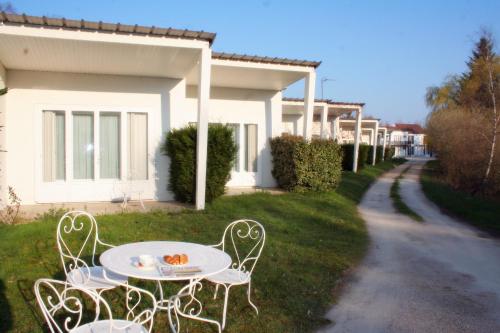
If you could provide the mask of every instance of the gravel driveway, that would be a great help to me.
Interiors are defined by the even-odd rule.
[[[420,188],[418,177],[425,160],[413,160],[388,173],[378,180],[366,194],[358,208],[367,225],[372,242],[367,256],[348,282],[336,305],[328,312],[327,317],[334,323],[319,332],[354,332],[358,333],[381,332],[500,332],[500,242],[441,213],[438,208],[426,199]],[[388,196],[393,179],[408,166],[412,166],[401,182],[401,195],[407,204],[426,220],[422,224],[404,216],[396,213]]]

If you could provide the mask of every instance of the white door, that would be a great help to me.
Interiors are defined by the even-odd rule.
[[[259,129],[257,124],[248,124],[243,123],[239,124],[228,124],[234,129],[235,141],[238,147],[236,159],[233,169],[231,172],[231,179],[226,185],[230,187],[240,187],[259,186],[258,153],[258,131]]]

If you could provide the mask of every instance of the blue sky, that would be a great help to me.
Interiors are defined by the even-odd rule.
[[[324,97],[342,101],[361,101],[366,103],[366,113],[390,122],[403,121],[424,121],[427,113],[424,97],[426,87],[440,83],[446,75],[463,71],[468,57],[482,27],[489,29],[500,43],[500,1],[470,1],[466,0],[442,1],[343,1],[296,1],[292,0],[230,1],[171,1],[167,0],[143,1],[113,0],[87,1],[22,1],[10,0],[17,11],[31,14],[158,26],[210,31],[218,33],[213,50],[220,51],[315,60],[322,60],[322,64],[318,69],[316,96],[321,98],[320,77],[327,77],[335,80],[324,84]],[[303,97],[303,83],[297,83],[285,92],[286,97]]]

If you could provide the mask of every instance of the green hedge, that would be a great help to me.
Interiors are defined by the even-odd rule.
[[[383,146],[379,146],[381,145],[377,146],[377,150],[376,161],[377,164],[381,162],[382,162],[383,154]]]
[[[335,141],[331,140],[315,139],[310,142],[305,141],[302,137],[286,135],[274,138],[270,141],[273,160],[273,166],[272,173],[281,188],[291,191],[299,192],[312,191],[326,191],[335,189],[338,185],[340,181],[341,175],[342,154],[339,146]]]
[[[165,141],[162,147],[162,152],[170,157],[170,163],[169,188],[174,194],[176,200],[183,202],[194,203],[196,191],[196,153],[197,131],[196,126],[188,126],[180,129],[175,129],[168,133]],[[219,124],[211,124],[208,128],[208,139],[206,189],[206,201],[209,202],[218,197],[224,194],[225,186],[230,176],[230,172],[236,156],[237,147],[233,139],[233,132],[232,128]]]
[[[354,144],[342,144],[341,146],[343,155],[342,166],[343,170],[352,171],[353,160],[354,150]],[[366,164],[369,155],[369,151],[371,146],[364,144],[359,144],[358,161],[358,169],[363,168]]]
[[[395,153],[395,147],[386,147],[385,150],[385,154],[384,159],[386,160],[390,160],[394,157]]]

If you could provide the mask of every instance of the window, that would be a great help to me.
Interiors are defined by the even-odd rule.
[[[120,115],[116,113],[106,112],[101,112],[99,120],[100,122],[99,148],[100,160],[100,178],[109,179],[116,179],[120,178]]]
[[[147,114],[143,113],[128,113],[128,145],[129,149],[128,153],[128,171],[129,173],[128,178],[132,180],[144,180],[148,179],[148,146],[147,142],[148,134],[147,128],[148,124]]]
[[[93,113],[75,112],[73,114],[73,179],[94,179],[94,118]]]
[[[43,148],[43,180],[46,182],[50,182],[58,180],[65,180],[65,172],[65,115],[63,111],[43,111],[42,117],[43,121],[43,136],[42,140]]]
[[[257,172],[257,125],[253,124],[246,124],[245,127],[245,171],[250,172]]]
[[[240,170],[239,161],[240,155],[239,151],[240,147],[239,138],[240,132],[240,128],[239,124],[228,124],[227,126],[233,129],[233,139],[235,143],[237,148],[236,150],[236,154],[233,167],[232,170],[237,172]]]

